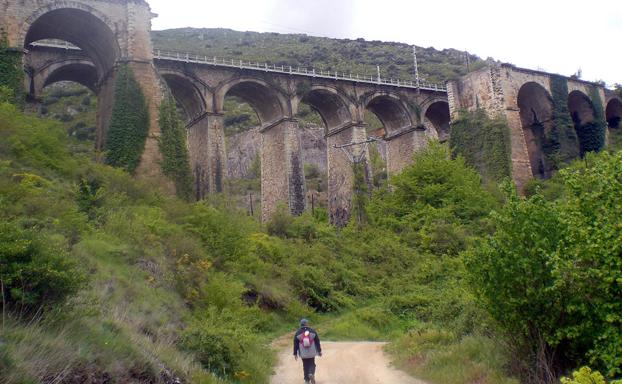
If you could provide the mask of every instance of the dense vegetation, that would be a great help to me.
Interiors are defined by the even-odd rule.
[[[0,29],[0,102],[5,101],[21,104],[23,103],[23,72],[21,69],[21,53],[9,50],[6,32],[2,29]]]
[[[104,148],[106,152],[105,157],[107,164],[125,169],[131,173],[138,167],[143,151],[149,128],[149,115],[145,98],[130,66],[126,64],[120,67],[117,73],[115,88],[115,97],[110,124],[107,130],[107,136]]]
[[[458,116],[452,123],[450,142],[453,154],[463,156],[468,164],[477,169],[486,181],[499,182],[511,176],[511,152],[509,127],[504,117],[489,118],[484,110],[478,110],[474,112],[461,111]]]
[[[160,104],[159,119],[159,124],[161,132],[161,136],[159,140],[159,147],[163,158],[162,165],[163,173],[174,181],[177,196],[188,200],[192,198],[193,177],[190,168],[187,142],[186,137],[186,128],[179,115],[176,102],[170,95]]]

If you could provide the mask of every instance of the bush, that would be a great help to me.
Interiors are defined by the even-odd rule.
[[[0,227],[0,279],[4,296],[4,303],[5,307],[34,312],[40,308],[48,309],[54,305],[62,302],[75,293],[82,287],[85,281],[84,275],[62,250],[45,245],[45,240],[37,237],[33,232],[21,229],[14,223],[2,223]]]

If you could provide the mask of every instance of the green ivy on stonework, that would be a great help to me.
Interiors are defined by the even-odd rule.
[[[192,177],[187,146],[185,127],[179,115],[175,100],[169,95],[161,104],[159,112],[159,123],[161,134],[159,141],[159,146],[163,159],[161,166],[164,174],[173,180],[175,184],[177,195],[182,198],[188,200],[192,199]]]
[[[105,147],[106,155],[106,163],[115,167],[123,168],[132,173],[138,166],[143,152],[149,128],[149,114],[147,104],[141,89],[129,65],[123,65],[118,69],[115,87],[115,97],[110,125],[107,131]]]
[[[550,80],[552,101],[553,101],[552,127],[550,132],[545,132],[543,151],[555,169],[559,169],[564,165],[579,157],[578,139],[568,107],[568,90],[567,79],[558,75],[551,75]]]
[[[483,109],[479,109],[475,111],[460,111],[457,118],[452,124],[450,140],[450,147],[454,157],[460,155],[465,159],[466,163],[478,170],[484,181],[500,181],[511,176],[511,149],[509,127],[505,118],[501,117],[490,118]]]
[[[577,126],[577,131],[580,147],[580,154],[582,158],[587,152],[599,152],[605,147],[606,130],[607,124],[605,120],[605,116],[602,105],[602,100],[597,87],[591,87],[590,96],[594,114],[594,119],[591,121]]]
[[[9,50],[8,39],[5,31],[0,28],[0,102],[5,101],[19,105],[23,105],[24,99],[23,85],[24,75],[21,62],[21,56],[20,52]]]

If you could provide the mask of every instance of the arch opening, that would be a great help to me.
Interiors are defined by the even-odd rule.
[[[425,121],[430,124],[435,129],[439,142],[446,142],[449,140],[450,130],[450,116],[449,103],[442,101],[437,101],[429,106],[425,114]]]
[[[520,113],[521,122],[524,134],[533,176],[540,179],[545,179],[550,178],[554,169],[554,164],[549,160],[545,154],[545,139],[547,134],[551,131],[553,124],[553,102],[551,96],[545,88],[534,82],[530,82],[523,85],[518,92],[517,102]]]
[[[620,99],[614,98],[607,103],[606,110],[606,119],[609,129],[616,129],[620,128],[622,121],[622,102]]]
[[[60,66],[52,71],[45,79],[43,83],[43,88],[59,82],[73,82],[81,85],[87,88],[93,93],[97,93],[97,85],[98,81],[97,70],[92,63],[81,63],[78,62],[74,63],[70,63]]]
[[[114,33],[106,23],[96,16],[84,10],[72,8],[60,8],[45,13],[37,18],[30,26],[25,36],[24,45],[26,49],[32,43],[43,40],[54,39],[68,42],[82,49],[94,63],[100,78],[113,68],[120,55],[120,49]]]
[[[612,98],[607,104],[605,114],[607,122],[609,134],[608,144],[611,149],[616,150],[622,149],[622,100],[616,98]]]
[[[263,84],[253,81],[242,81],[229,88],[223,97],[232,96],[236,97],[247,103],[253,108],[262,124],[267,124],[278,121],[284,114],[276,92]]]
[[[595,116],[594,107],[589,97],[580,91],[573,91],[569,94],[568,103],[569,112],[571,116],[578,139],[580,156],[583,157],[586,152],[599,150],[601,146],[599,143],[599,132],[596,132],[601,129],[595,121]]]
[[[412,126],[412,123],[405,105],[398,99],[390,96],[382,95],[374,98],[369,101],[366,106],[366,109],[370,110],[383,124],[386,134],[390,134],[405,128]]]
[[[307,104],[320,115],[322,119],[327,131],[340,127],[347,123],[352,121],[352,117],[345,102],[336,93],[323,89],[314,89],[307,93],[302,99],[302,103]]]
[[[182,110],[187,122],[189,122],[196,118],[201,116],[205,111],[205,102],[200,92],[190,80],[182,76],[173,74],[163,74],[162,76],[181,110]]]

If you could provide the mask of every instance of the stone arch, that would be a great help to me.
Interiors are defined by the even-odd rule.
[[[568,105],[569,111],[573,120],[576,124],[585,124],[594,120],[594,108],[592,102],[588,96],[584,93],[580,91],[576,90],[569,93],[568,100]]]
[[[175,99],[184,111],[187,121],[191,121],[205,113],[206,109],[206,101],[195,79],[183,73],[171,71],[166,71],[160,73]]]
[[[605,113],[608,126],[611,129],[616,129],[621,127],[622,119],[622,100],[616,98],[612,98],[607,104]]]
[[[376,93],[367,98],[365,102],[364,107],[374,113],[382,123],[384,125],[386,134],[388,135],[413,126],[413,120],[409,112],[409,109],[406,103],[399,97],[391,94],[383,93]]]
[[[271,85],[264,81],[254,78],[237,78],[222,85],[216,92],[216,111],[220,113],[223,109],[225,96],[236,96],[248,103],[255,111],[262,125],[268,125],[275,122],[286,116],[287,106],[287,102],[281,93]]]
[[[541,179],[548,178],[552,175],[553,168],[546,157],[544,151],[546,132],[550,131],[552,127],[553,107],[553,101],[551,96],[547,90],[541,85],[535,82],[527,82],[521,86],[517,98],[517,105],[520,111],[520,117],[533,176]]]
[[[351,103],[348,102],[347,98],[334,88],[322,86],[312,86],[308,93],[302,96],[301,101],[309,105],[318,112],[325,124],[327,131],[338,129],[348,123],[352,122]]]
[[[425,125],[431,125],[434,129],[438,139],[441,142],[445,142],[449,139],[450,131],[450,111],[448,102],[444,100],[438,100],[433,102],[426,108],[425,113],[423,113]]]
[[[71,81],[83,85],[97,95],[98,89],[98,78],[97,69],[91,61],[83,58],[75,57],[46,63],[46,65],[36,70],[33,76],[35,84],[35,95],[39,96],[44,88],[57,82],[66,81]]]
[[[570,92],[568,98],[568,108],[573,121],[578,140],[580,154],[582,157],[586,151],[593,150],[593,144],[589,144],[593,139],[593,127],[589,125],[595,121],[595,113],[593,104],[590,98],[584,93],[575,89],[574,91]]]
[[[25,21],[17,43],[26,48],[33,42],[46,39],[55,39],[67,41],[81,48],[95,64],[100,79],[106,75],[114,66],[116,62],[121,56],[121,50],[115,34],[115,28],[112,22],[102,13],[94,8],[79,2],[65,1],[59,1],[38,9]]]

